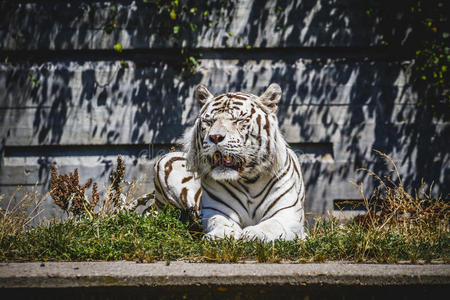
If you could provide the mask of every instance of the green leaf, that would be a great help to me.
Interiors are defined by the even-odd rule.
[[[107,34],[108,34],[112,33],[115,28],[114,24],[110,24],[106,25],[104,29]]]
[[[112,10],[110,11],[117,12],[118,10],[117,5],[115,4],[111,4],[109,8]]]
[[[179,32],[179,28],[181,27],[177,26],[174,26],[173,28],[173,32],[174,34],[178,34]]]
[[[189,60],[192,64],[197,65],[198,65],[198,63],[196,59],[194,58],[196,57],[190,56],[189,55]]]
[[[442,35],[444,39],[448,38],[449,37],[449,33],[448,32],[444,32]]]
[[[121,43],[116,43],[118,44],[115,44],[113,48],[114,48],[114,50],[120,53],[121,53],[123,49]]]
[[[175,10],[173,9],[172,8],[169,12],[170,18],[173,20],[175,20],[177,16]]]
[[[252,46],[248,45],[246,47],[247,51],[248,50],[252,48]]]
[[[121,68],[125,69],[129,67],[127,62],[123,61],[120,62]]]

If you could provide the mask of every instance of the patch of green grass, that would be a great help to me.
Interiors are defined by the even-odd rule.
[[[450,237],[447,231],[432,230],[410,237],[394,229],[380,230],[352,222],[343,225],[336,220],[329,218],[318,220],[306,239],[291,242],[281,241],[266,243],[256,241],[247,242],[228,239],[217,241],[202,239],[203,234],[197,230],[196,224],[188,220],[182,211],[169,206],[165,210],[145,216],[130,212],[124,211],[115,214],[92,218],[84,217],[70,219],[63,223],[57,222],[49,225],[33,227],[28,230],[7,235],[3,235],[0,241],[0,261],[60,261],[103,260],[131,260],[144,262],[182,260],[197,262],[237,262],[245,260],[256,260],[260,262],[345,260],[358,261],[395,262],[401,260],[409,261],[438,259],[448,262],[450,257]]]

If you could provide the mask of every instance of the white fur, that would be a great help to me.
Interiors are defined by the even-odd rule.
[[[185,187],[180,182],[181,178],[185,178],[192,174],[196,177],[194,187],[201,185],[202,191],[200,215],[206,236],[212,238],[233,237],[237,239],[256,239],[268,241],[278,239],[291,240],[304,237],[304,200],[305,190],[298,160],[293,151],[289,149],[279,130],[276,116],[277,104],[281,97],[281,90],[278,85],[272,84],[260,98],[254,95],[241,93],[230,93],[214,98],[205,86],[200,86],[196,92],[197,99],[202,107],[200,115],[192,129],[188,130],[185,135],[186,167],[177,170],[177,176],[168,177],[169,184],[159,182],[162,189],[177,190],[166,194],[181,194],[179,190]],[[211,157],[218,151],[225,156],[233,157],[233,162],[242,162],[243,167],[238,171],[230,167],[218,166],[214,167],[211,162]],[[209,137],[220,135],[224,138],[218,143]],[[247,116],[254,111],[249,123],[242,115]],[[220,101],[222,110],[217,110],[216,101]],[[195,201],[188,201],[188,209],[191,204],[195,206]],[[175,197],[165,202],[179,201]],[[228,110],[225,105],[231,105]],[[195,193],[190,192],[190,198]],[[162,165],[158,168],[161,173]]]

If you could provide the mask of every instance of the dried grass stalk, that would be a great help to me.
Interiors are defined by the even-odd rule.
[[[425,192],[425,185],[423,182],[414,195],[407,192],[404,187],[397,166],[392,158],[380,151],[376,151],[377,154],[393,167],[393,173],[397,179],[392,179],[392,175],[382,178],[375,174],[372,170],[361,169],[375,178],[379,183],[373,194],[369,197],[364,196],[363,184],[358,185],[362,197],[366,208],[366,213],[362,215],[355,217],[355,221],[361,225],[368,226],[380,230],[386,228],[399,230],[403,233],[414,235],[421,232],[428,231],[442,230],[449,231],[450,209],[449,201],[440,196],[436,198],[431,196],[431,186],[429,192]]]
[[[48,195],[42,195],[37,192],[37,186],[34,186],[32,190],[28,192],[20,199],[16,199],[16,195],[23,187],[18,187],[8,200],[7,206],[3,209],[0,208],[0,240],[9,235],[15,235],[26,229],[34,219],[38,217],[42,211],[41,207]],[[0,194],[0,202],[5,201],[5,196]]]

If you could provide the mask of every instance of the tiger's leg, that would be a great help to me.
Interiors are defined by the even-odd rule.
[[[231,204],[226,201],[221,200],[218,195],[221,195],[220,191],[213,191],[203,186],[203,193],[201,215],[202,226],[206,234],[205,237],[212,239],[222,239],[228,237],[232,237],[235,239],[241,238],[242,228],[242,222],[241,217],[238,213],[237,209]]]
[[[171,152],[159,158],[154,167],[155,201],[156,206],[160,209],[167,204],[173,205],[179,208],[191,211],[198,217],[201,203],[201,189],[200,180],[195,177],[194,173],[190,172],[186,169],[186,162],[185,153],[181,152]]]
[[[227,216],[220,213],[206,208],[202,210],[202,216],[201,214],[203,228],[206,233],[205,237],[212,239],[222,239],[226,237],[232,237],[235,239],[241,239],[242,230],[239,224]]]
[[[257,240],[272,241],[277,239],[286,240],[293,240],[297,238],[302,239],[306,237],[304,230],[304,199],[305,195],[304,192],[297,195],[298,194],[293,188],[286,196],[287,203],[294,203],[293,205],[277,207],[276,205],[269,209],[268,214],[258,224],[244,228],[242,234],[241,238],[248,240],[259,239]]]

